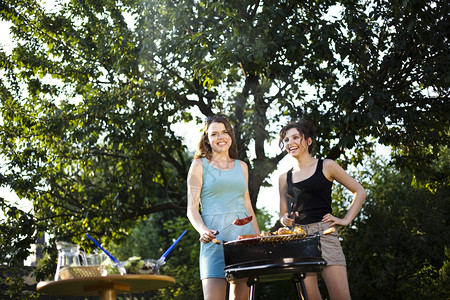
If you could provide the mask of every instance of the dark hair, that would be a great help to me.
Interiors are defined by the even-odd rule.
[[[279,139],[279,146],[283,151],[284,147],[284,139],[288,130],[293,128],[297,129],[301,136],[302,135],[303,135],[305,139],[311,138],[312,139],[312,143],[308,147],[308,152],[311,153],[313,148],[315,136],[315,129],[312,123],[306,120],[301,120],[297,122],[293,122],[288,124],[282,128],[279,134],[280,138]]]
[[[214,115],[206,118],[202,136],[198,145],[196,153],[194,159],[205,157],[209,160],[212,156],[212,150],[211,146],[208,142],[208,134],[209,126],[213,123],[220,123],[224,124],[225,128],[232,139],[232,143],[229,149],[229,154],[230,158],[234,159],[238,159],[238,153],[236,140],[233,128],[226,116],[222,115]]]

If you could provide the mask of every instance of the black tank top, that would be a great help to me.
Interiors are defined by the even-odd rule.
[[[302,181],[294,183],[292,181],[292,169],[287,172],[288,195],[288,199],[292,200],[294,205],[296,203],[296,209],[299,213],[299,216],[295,218],[295,223],[304,225],[321,221],[324,215],[332,212],[331,205],[331,191],[333,182],[328,180],[323,173],[323,160],[319,159],[315,173],[310,177]]]

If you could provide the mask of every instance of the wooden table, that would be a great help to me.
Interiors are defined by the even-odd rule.
[[[165,288],[171,286],[175,283],[175,278],[163,275],[111,275],[109,276],[81,277],[55,281],[39,282],[37,285],[37,291],[44,294],[57,295],[66,296],[64,295],[77,296],[100,296],[100,300],[111,300],[116,299],[116,293],[136,293]]]

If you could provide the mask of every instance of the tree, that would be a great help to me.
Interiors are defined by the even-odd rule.
[[[371,170],[363,175],[367,182],[368,196],[361,215],[353,222],[352,227],[343,229],[343,246],[347,259],[352,296],[356,299],[443,299],[449,298],[449,275],[448,271],[450,238],[449,231],[450,224],[448,216],[450,212],[449,185],[450,152],[447,146],[440,148],[439,159],[433,162],[433,168],[429,169],[429,174],[439,174],[438,178],[431,175],[430,180],[417,182],[411,172],[407,170],[401,171],[379,159],[370,160]],[[412,185],[412,181],[418,184]]]
[[[34,202],[35,221],[56,237],[87,245],[85,231],[104,237],[105,244],[124,236],[139,218],[170,209],[185,210],[185,177],[190,162],[181,138],[174,133],[169,124],[193,120],[193,109],[206,116],[218,112],[230,114],[237,135],[240,158],[249,163],[250,173],[249,188],[254,206],[261,186],[269,184],[266,180],[284,154],[269,156],[265,147],[282,124],[297,118],[311,118],[320,130],[317,151],[323,157],[340,158],[343,163],[360,162],[364,155],[372,153],[373,137],[384,144],[394,146],[402,158],[419,159],[416,149],[429,148],[427,164],[436,156],[435,145],[448,143],[448,30],[448,4],[444,1],[383,1],[375,2],[351,1],[112,1],[59,2],[53,9],[42,7],[39,1],[24,0],[2,3],[0,19],[10,22],[15,45],[11,51],[1,50],[1,156],[5,159],[0,184],[11,186],[20,197]],[[327,14],[337,8],[337,17]],[[425,135],[420,128],[432,128]]]
[[[30,290],[24,281],[24,277],[29,275],[34,271],[30,268],[22,265],[30,253],[29,245],[35,242],[34,237],[28,233],[35,230],[37,225],[32,215],[12,206],[0,197],[0,202],[2,207],[9,207],[5,211],[4,219],[0,219],[0,230],[1,234],[0,239],[0,287],[2,298],[6,300],[13,299],[36,299],[34,292]]]

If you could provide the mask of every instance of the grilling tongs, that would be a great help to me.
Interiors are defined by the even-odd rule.
[[[247,224],[252,221],[252,216],[249,216],[244,218],[238,219],[236,219],[231,223],[226,226],[220,230],[217,230],[213,232],[214,235],[218,235],[221,232],[227,228],[232,225],[242,226]]]
[[[213,231],[212,233],[216,236],[221,232],[227,228],[232,225],[242,226],[249,223],[252,219],[252,215],[247,217],[239,219],[236,219],[231,223],[226,226],[220,230]],[[221,242],[215,238],[211,241],[216,244],[220,244]]]
[[[287,197],[291,199],[291,203],[290,207],[289,218],[294,220],[291,226],[291,228],[293,228],[295,223],[295,213],[297,209],[298,195],[299,195],[301,191],[298,189],[294,187],[294,192],[295,198],[288,194],[287,193]]]

